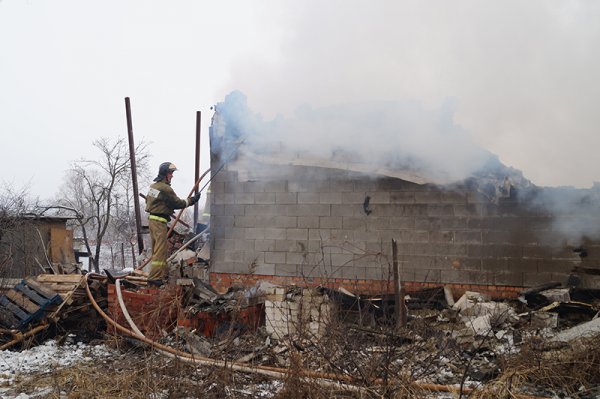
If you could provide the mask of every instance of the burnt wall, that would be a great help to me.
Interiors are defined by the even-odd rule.
[[[490,198],[469,186],[443,187],[421,185],[398,179],[384,178],[320,167],[267,165],[249,162],[236,162],[220,172],[212,182],[211,219],[212,243],[211,272],[290,277],[374,280],[391,279],[391,241],[397,240],[402,281],[453,284],[469,284],[526,287],[552,281],[565,282],[574,266],[600,267],[600,247],[598,242],[586,242],[586,258],[573,251],[579,243],[578,231],[558,231],[555,223],[557,218],[567,219],[577,216],[569,213],[559,215],[553,214],[531,198]]]

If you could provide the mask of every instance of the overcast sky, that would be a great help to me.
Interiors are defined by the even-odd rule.
[[[2,139],[2,184],[29,185],[32,194],[44,198],[54,197],[72,160],[95,155],[91,143],[98,137],[126,136],[124,96],[131,97],[135,138],[150,142],[153,170],[163,161],[173,161],[180,169],[172,184],[179,195],[184,197],[193,185],[195,112],[203,111],[203,130],[206,134],[212,113],[209,109],[236,88],[246,94],[249,106],[268,120],[278,114],[291,115],[300,105],[316,107],[370,101],[416,101],[435,110],[451,98],[455,108],[454,121],[480,145],[499,156],[501,161],[523,171],[524,175],[538,185],[589,187],[600,178],[600,50],[600,1],[360,1],[350,0],[328,1],[118,1],[0,0],[0,132]],[[203,171],[209,166],[206,150],[202,156]]]

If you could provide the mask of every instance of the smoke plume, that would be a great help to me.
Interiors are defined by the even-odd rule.
[[[453,99],[449,99],[436,108],[430,109],[415,101],[376,101],[339,104],[316,108],[306,105],[297,109],[293,117],[278,116],[271,120],[264,120],[260,114],[255,113],[248,107],[246,96],[237,90],[224,97],[224,101],[215,106],[223,130],[217,134],[232,139],[244,139],[244,151],[256,154],[276,154],[280,157],[297,158],[316,158],[324,160],[332,160],[372,165],[373,169],[384,167],[391,169],[408,169],[429,177],[434,181],[448,183],[468,178],[491,163],[499,164],[497,157],[474,143],[468,133],[453,121],[455,108]]]

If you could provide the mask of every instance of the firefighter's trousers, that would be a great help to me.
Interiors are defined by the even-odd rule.
[[[153,219],[151,214],[149,221],[149,230],[151,239],[152,251],[151,269],[148,278],[150,280],[161,280],[166,281],[168,277],[167,260],[167,238],[168,228],[166,219],[157,218]]]

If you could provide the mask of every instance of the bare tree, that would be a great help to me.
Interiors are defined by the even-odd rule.
[[[103,242],[113,223],[123,213],[123,205],[131,209],[132,199],[132,190],[129,190],[131,175],[131,168],[129,156],[128,143],[125,138],[118,138],[114,140],[107,138],[101,138],[92,142],[101,154],[97,160],[83,159],[74,162],[72,168],[68,171],[62,193],[62,202],[68,206],[77,210],[83,216],[77,220],[77,224],[83,237],[84,242],[90,256],[90,262],[96,272],[100,271],[99,261]],[[142,142],[136,146],[136,162],[138,171],[146,169],[148,155],[146,151],[147,144]],[[129,223],[135,223],[135,218],[128,217]],[[127,214],[131,215],[131,210],[127,209]],[[129,229],[134,229],[130,224]],[[121,200],[127,198],[126,202]]]

